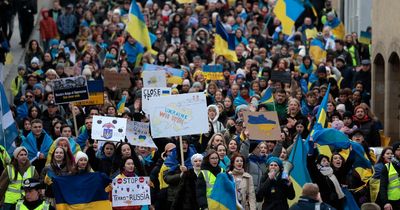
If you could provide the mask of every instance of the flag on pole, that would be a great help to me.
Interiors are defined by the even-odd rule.
[[[292,30],[297,19],[304,10],[305,9],[303,5],[299,2],[295,0],[278,0],[274,9],[274,12],[279,20],[281,21],[282,27],[282,32],[287,35],[291,35],[293,30]]]
[[[4,87],[2,83],[0,83],[1,105],[0,110],[1,108],[0,114],[1,114],[0,135],[1,140],[0,144],[4,146],[9,154],[12,155],[15,148],[14,140],[18,137],[18,132],[15,120],[14,119],[7,100]]]
[[[125,109],[126,100],[126,96],[125,94],[117,105],[117,110],[118,114],[120,114],[124,113]]]
[[[216,55],[223,55],[226,59],[234,62],[238,62],[238,59],[235,50],[235,41],[233,37],[228,34],[219,19],[217,19],[216,26],[215,44],[215,48],[214,51]]]

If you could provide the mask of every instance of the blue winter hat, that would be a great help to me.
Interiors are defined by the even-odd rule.
[[[267,162],[267,166],[269,166],[272,162],[276,162],[279,166],[281,168],[283,168],[283,162],[277,157],[273,156],[269,158],[268,158]]]
[[[50,42],[50,46],[57,45],[59,45],[59,40],[55,39],[52,39]]]
[[[115,55],[111,53],[106,53],[105,59],[115,60],[113,59],[115,59]]]

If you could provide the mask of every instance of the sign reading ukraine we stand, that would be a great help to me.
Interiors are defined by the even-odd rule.
[[[150,98],[150,115],[151,133],[153,138],[169,137],[174,136],[192,135],[193,134],[207,133],[209,129],[208,122],[206,101],[206,97],[204,93],[192,93],[188,94],[183,94],[159,97],[154,98]]]
[[[149,182],[149,177],[127,177],[125,178],[115,178],[112,183],[112,207],[134,206],[151,205],[150,189]]]

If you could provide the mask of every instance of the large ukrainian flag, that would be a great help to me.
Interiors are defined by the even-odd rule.
[[[111,179],[110,179],[104,174],[97,172],[93,173],[88,173],[80,175],[70,176],[56,176],[52,178],[53,184],[53,189],[55,197],[57,210],[74,210],[78,209],[93,210],[112,210],[111,203],[108,199],[109,194],[105,192],[105,188],[111,183]]]
[[[309,53],[315,64],[318,65],[326,58],[326,54],[325,47],[321,40],[315,38],[311,41],[310,46]]]
[[[297,202],[299,198],[302,193],[302,188],[305,183],[307,183],[312,182],[308,171],[306,163],[307,161],[307,153],[304,145],[301,138],[301,135],[298,135],[298,137],[291,153],[290,154],[289,161],[292,163],[293,167],[290,173],[290,177],[295,191],[295,198],[292,200],[288,200],[288,202],[290,206]]]
[[[274,103],[274,99],[272,91],[273,90],[269,87],[268,87],[265,92],[262,98],[260,99],[259,104],[263,104]]]
[[[139,8],[135,0],[132,0],[129,12],[129,17],[128,22],[126,26],[126,31],[137,41],[145,47],[153,54],[154,54],[158,53],[152,49],[151,38],[144,17]]]
[[[235,183],[232,176],[227,173],[221,173],[219,174],[218,174],[209,199],[208,200],[208,208],[211,210],[233,210],[242,209],[242,208],[237,200],[236,196],[236,192]]]
[[[330,27],[332,32],[332,33],[336,39],[340,39],[343,40],[345,35],[345,29],[343,24],[337,17],[331,22],[326,22],[326,25]]]
[[[304,10],[305,9],[303,5],[299,2],[296,0],[278,0],[274,9],[274,12],[279,20],[281,21],[282,27],[282,32],[287,35],[291,35],[292,34],[292,30],[297,19]]]
[[[238,62],[238,59],[235,50],[235,42],[234,38],[227,33],[219,19],[217,19],[216,25],[215,46],[214,51],[216,55],[223,55],[226,59],[234,62]]]

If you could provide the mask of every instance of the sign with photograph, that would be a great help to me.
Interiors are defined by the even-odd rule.
[[[86,79],[84,76],[79,76],[77,77],[72,77],[64,78],[53,80],[54,87],[53,89],[53,93],[55,98],[55,102],[58,104],[62,104],[76,101],[80,101],[85,100],[89,98],[88,89],[88,87]]]

